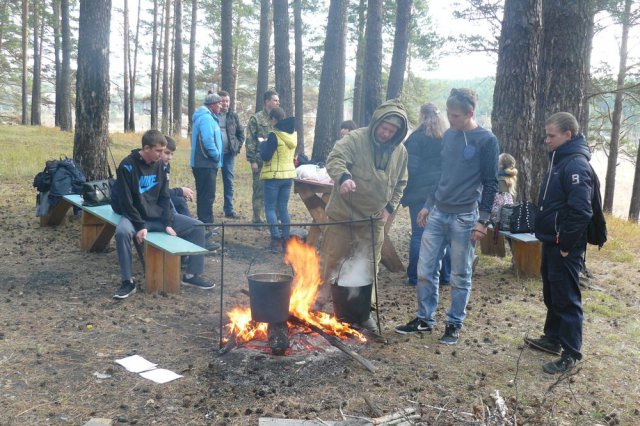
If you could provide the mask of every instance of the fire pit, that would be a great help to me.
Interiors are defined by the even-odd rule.
[[[342,340],[350,340],[364,344],[367,340],[361,332],[338,320],[331,314],[311,310],[316,298],[318,289],[322,282],[320,275],[318,254],[315,249],[295,237],[288,242],[284,262],[294,270],[294,277],[278,274],[257,274],[249,277],[251,308],[235,308],[226,313],[229,321],[226,327],[229,336],[220,352],[225,353],[239,345],[245,345],[255,340],[267,341],[273,355],[285,355],[290,351],[289,328],[296,333],[320,335],[331,344],[362,364],[371,371],[376,370],[372,364],[344,344]],[[287,291],[290,291],[289,303],[286,304]],[[284,310],[284,306],[288,306],[288,310]],[[290,290],[287,285],[290,281]]]

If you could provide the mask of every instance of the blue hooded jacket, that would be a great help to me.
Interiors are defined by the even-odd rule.
[[[223,144],[222,137],[217,117],[211,112],[207,106],[201,106],[194,112],[193,119],[190,164],[191,168],[221,168],[223,165]],[[198,136],[201,136],[201,143],[198,142]]]
[[[572,139],[559,146],[555,151],[549,153],[550,161],[550,167],[541,185],[535,222],[535,235],[542,242],[558,245],[562,251],[569,252],[573,247],[586,247],[586,230],[592,216],[592,186],[591,169],[589,163],[591,155],[583,135],[579,134]]]

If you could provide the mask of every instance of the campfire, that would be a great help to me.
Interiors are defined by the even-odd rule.
[[[373,371],[373,367],[368,361],[356,354],[340,341],[350,339],[363,343],[367,341],[366,337],[359,331],[351,328],[349,324],[338,321],[333,314],[312,310],[319,287],[322,283],[320,272],[318,255],[315,249],[296,238],[292,238],[287,244],[284,262],[293,269],[294,275],[291,283],[289,310],[284,321],[264,322],[257,322],[252,319],[252,309],[237,307],[227,313],[229,321],[226,328],[230,336],[221,352],[226,352],[236,346],[254,340],[268,340],[273,354],[284,355],[288,346],[288,338],[289,328],[301,328],[308,333],[313,332],[321,335],[334,346],[353,357]],[[282,274],[261,274],[282,277]],[[285,342],[283,347],[283,338]]]

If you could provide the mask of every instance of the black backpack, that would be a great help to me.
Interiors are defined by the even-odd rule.
[[[591,202],[592,212],[592,217],[589,223],[586,231],[587,235],[587,243],[598,246],[600,250],[607,240],[608,231],[607,230],[606,220],[603,212],[599,178],[590,163],[588,163],[590,170],[590,175],[592,183],[592,198]],[[573,157],[581,155],[577,154]],[[564,168],[563,170],[563,178],[564,176]]]
[[[47,161],[44,171],[39,173],[34,179],[33,185],[41,192],[49,191],[49,200],[52,207],[58,203],[62,196],[70,194],[80,194],[82,185],[86,180],[85,175],[72,159],[65,157],[58,160],[51,160]]]

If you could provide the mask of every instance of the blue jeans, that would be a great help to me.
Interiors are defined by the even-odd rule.
[[[224,153],[223,158],[223,166],[221,170],[224,197],[223,210],[225,215],[231,215],[234,211],[233,205],[234,183],[234,178],[235,156],[232,152]]]
[[[289,225],[290,223],[290,217],[288,211],[288,203],[292,186],[292,179],[266,179],[264,182],[264,200],[266,220],[269,225],[270,233],[272,239],[288,239],[290,235]],[[278,216],[282,227],[282,235],[280,235],[278,228]]]
[[[428,218],[426,227],[422,237],[418,267],[418,282],[417,286],[418,306],[417,317],[422,319],[433,327],[435,323],[435,314],[439,299],[439,286],[438,275],[439,263],[448,244],[451,248],[451,305],[447,315],[447,323],[456,327],[461,327],[466,316],[466,307],[470,296],[472,281],[472,263],[476,245],[471,240],[471,232],[479,217],[477,209],[471,212],[454,214],[446,213],[434,208]]]
[[[413,285],[417,285],[417,266],[420,252],[421,240],[424,229],[417,224],[417,215],[423,207],[423,203],[415,203],[408,206],[409,207],[411,223],[411,236],[409,250],[409,263],[407,269],[407,276],[409,284]],[[449,283],[451,274],[451,265],[450,248],[448,246],[442,259],[442,265],[440,269],[440,283]]]

